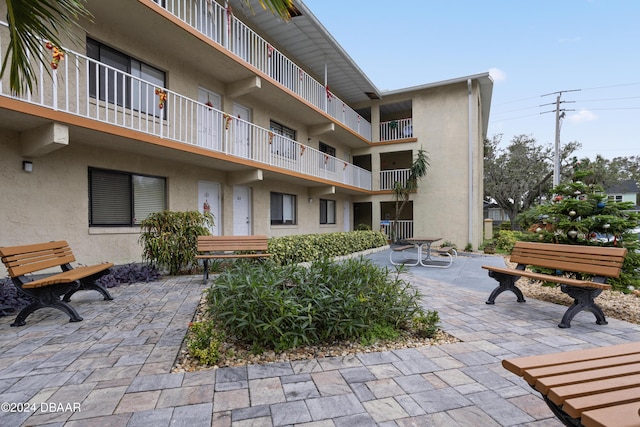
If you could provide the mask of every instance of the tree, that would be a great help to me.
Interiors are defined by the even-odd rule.
[[[583,181],[588,184],[592,183],[602,185],[605,189],[628,180],[632,180],[636,182],[640,182],[640,157],[636,156],[626,157],[618,157],[611,160],[605,159],[601,155],[597,155],[593,161],[588,158],[577,159],[575,156],[571,162],[583,172],[590,172]]]
[[[395,208],[394,216],[391,231],[391,240],[395,242],[397,234],[397,223],[404,208],[409,200],[411,192],[417,191],[418,185],[418,181],[426,175],[429,164],[429,159],[425,150],[420,148],[417,153],[415,159],[410,168],[409,176],[406,182],[404,183],[397,181],[394,183],[393,194],[394,194]]]
[[[543,204],[532,208],[518,217],[521,226],[534,233],[532,239],[543,242],[582,245],[611,246],[624,247],[628,249],[620,278],[609,281],[617,290],[625,291],[640,288],[640,279],[636,270],[640,267],[640,243],[637,235],[631,231],[640,225],[640,217],[634,210],[634,203],[628,202],[615,203],[609,200],[601,185],[593,183],[595,172],[581,163],[576,163],[573,167],[574,175],[571,180],[564,181],[553,189],[554,197]]]
[[[544,147],[536,144],[535,138],[527,135],[515,136],[505,150],[498,147],[502,140],[502,135],[496,135],[490,140],[485,140],[484,167],[484,190],[486,199],[495,201],[507,214],[513,223],[518,214],[532,206],[536,200],[548,194],[552,184],[551,179],[553,175],[553,150],[551,146]],[[570,154],[581,146],[577,142],[572,142],[563,146],[561,150],[561,158],[565,163]]]
[[[9,30],[9,43],[5,53],[0,71],[0,80],[9,69],[9,85],[11,90],[19,95],[32,91],[34,85],[38,77],[35,65],[39,62],[45,65],[44,69],[49,70],[49,64],[50,58],[42,48],[44,40],[64,54],[62,39],[69,39],[76,42],[81,42],[73,31],[79,27],[79,17],[92,18],[91,14],[84,4],[87,0],[5,0],[7,8],[7,18]],[[286,20],[290,19],[293,6],[292,0],[257,0],[261,6]],[[252,0],[243,0],[250,8]],[[31,61],[30,58],[35,58],[36,62]]]

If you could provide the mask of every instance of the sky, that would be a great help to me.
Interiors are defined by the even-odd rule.
[[[554,146],[556,131],[555,102],[560,91],[560,108],[565,114],[560,127],[560,144],[577,141],[583,146],[573,155],[595,159],[596,155],[609,158],[640,155],[640,0],[408,0],[391,2],[379,0],[302,0],[305,4],[379,90],[393,90],[488,72],[495,79],[487,138],[502,134],[502,146],[506,146],[516,135],[529,135],[540,145]]]

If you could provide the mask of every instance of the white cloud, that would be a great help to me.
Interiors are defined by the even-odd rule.
[[[507,77],[505,72],[497,68],[489,68],[489,73],[492,78],[495,82],[504,81]]]
[[[571,123],[577,124],[589,121],[593,121],[599,119],[595,114],[588,110],[583,109],[575,113],[570,115],[565,119]]]

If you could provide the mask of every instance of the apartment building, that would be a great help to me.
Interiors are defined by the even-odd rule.
[[[493,83],[487,72],[393,91],[379,91],[300,0],[294,0],[295,12],[289,23],[257,7],[250,12],[241,1],[183,0],[86,0],[94,20],[81,22],[80,43],[65,44],[66,55],[53,68],[39,67],[38,82],[32,93],[16,97],[9,88],[7,75],[0,83],[0,246],[66,239],[87,264],[107,260],[119,263],[140,261],[139,224],[150,212],[166,209],[211,211],[215,218],[214,234],[231,235],[263,234],[271,236],[353,230],[361,224],[389,232],[394,209],[391,189],[396,181],[406,180],[410,166],[419,149],[425,149],[430,159],[429,171],[403,212],[398,233],[402,237],[437,235],[462,247],[482,243],[483,143],[487,127]],[[0,22],[0,52],[5,52],[9,37],[6,22]],[[6,4],[0,4],[0,16],[6,16]]]

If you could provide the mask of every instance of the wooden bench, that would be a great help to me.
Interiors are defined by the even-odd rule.
[[[569,328],[571,321],[576,314],[584,310],[590,311],[595,315],[597,324],[607,324],[604,314],[594,300],[603,291],[612,287],[605,282],[611,277],[619,277],[627,250],[622,248],[573,245],[525,242],[516,242],[511,255],[511,261],[518,264],[515,269],[484,265],[482,268],[489,270],[489,276],[498,281],[499,285],[492,292],[486,304],[494,304],[497,296],[505,291],[511,291],[516,294],[518,302],[525,302],[523,294],[515,284],[520,277],[525,277],[544,282],[551,282],[560,284],[563,292],[574,298],[574,303],[567,309],[558,327],[563,328]],[[544,268],[554,270],[556,275],[539,273],[526,270],[527,266]],[[579,276],[586,275],[594,275],[591,279],[576,279],[564,276],[564,272],[578,273]]]
[[[263,258],[272,256],[266,252],[268,249],[268,236],[260,235],[255,236],[198,236],[197,243],[197,259],[202,259],[204,264],[204,273],[203,277],[204,281],[208,281],[208,263],[209,259],[239,258]],[[250,251],[258,253],[244,253],[238,254],[239,251]]]
[[[106,301],[113,299],[107,290],[94,281],[108,272],[113,263],[106,263],[89,266],[72,267],[70,263],[76,261],[72,251],[66,241],[56,241],[52,242],[8,247],[0,247],[0,256],[13,282],[19,291],[33,298],[35,301],[23,308],[19,313],[11,326],[23,326],[27,317],[36,310],[47,307],[59,309],[67,314],[72,322],[83,320],[74,308],[68,304],[72,295],[79,290],[94,290],[100,292]],[[42,278],[34,278],[27,275],[45,270],[53,267],[60,267],[63,272],[46,276]]]
[[[640,342],[622,344],[582,350],[502,360],[502,366],[511,372],[524,378],[529,385],[539,392],[554,414],[567,426],[604,427],[640,427]]]

